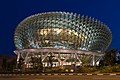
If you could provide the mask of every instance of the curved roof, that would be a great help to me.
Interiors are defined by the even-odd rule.
[[[41,48],[55,48],[72,49],[85,50],[90,51],[103,52],[107,49],[110,44],[112,39],[112,35],[110,29],[104,23],[99,21],[99,20],[86,16],[80,16],[79,14],[75,14],[67,12],[45,12],[47,13],[42,13],[33,15],[23,20],[17,27],[14,35],[14,39],[15,45],[17,49],[22,49]]]

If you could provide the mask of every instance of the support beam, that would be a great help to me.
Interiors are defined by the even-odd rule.
[[[80,64],[80,66],[82,62],[79,58],[76,52],[75,55],[78,60],[79,60]]]
[[[95,66],[95,55],[93,55],[92,65]]]
[[[57,57],[59,56],[57,56],[52,52],[51,52],[57,59],[61,64],[62,67],[64,62],[62,61],[61,60],[61,59]]]
[[[49,55],[49,51],[42,59],[42,63],[43,62],[45,58]]]

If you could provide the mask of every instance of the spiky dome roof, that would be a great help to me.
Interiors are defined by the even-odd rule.
[[[75,14],[67,12],[44,12],[46,13],[41,13],[30,16],[23,20],[16,28],[15,34],[14,35],[14,39],[15,45],[17,49],[21,49],[38,48],[42,48],[46,47],[59,48],[76,49],[100,52],[103,52],[107,49],[110,44],[112,40],[112,35],[110,29],[104,23],[99,21],[99,20],[86,16],[77,14],[75,12]]]

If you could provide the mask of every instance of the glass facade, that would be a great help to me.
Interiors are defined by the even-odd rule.
[[[54,67],[68,65],[83,66],[87,65],[92,66],[99,65],[99,62],[101,58],[104,54],[101,54],[107,49],[110,44],[112,40],[112,35],[110,29],[104,23],[99,21],[99,20],[86,16],[65,12],[45,12],[47,13],[42,13],[33,15],[24,19],[21,23],[20,22],[16,28],[14,36],[14,42],[17,50],[14,51],[17,56],[17,63],[19,64],[20,57],[22,57],[24,60],[24,64],[30,67],[26,67],[26,68],[30,68],[32,67],[31,60],[32,60],[31,57],[34,58],[40,58],[42,62],[44,67],[49,67],[50,65],[50,57],[52,56],[51,60],[52,60],[53,65],[52,66]]]
[[[76,14],[63,12],[49,12],[45,13],[42,13],[33,15],[23,20],[17,27],[14,35],[14,39],[15,45],[17,49],[22,49],[47,48],[55,48],[70,49],[83,50],[99,52],[103,52],[107,49],[110,44],[112,39],[112,35],[111,32],[107,26],[98,20],[95,19],[87,16],[81,16]]]

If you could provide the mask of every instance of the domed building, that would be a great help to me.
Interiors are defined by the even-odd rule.
[[[109,46],[112,40],[112,35],[110,29],[104,23],[99,21],[99,20],[87,16],[66,12],[47,12],[45,13],[41,13],[33,15],[29,17],[28,17],[21,22],[20,22],[16,28],[14,36],[14,42],[16,47],[15,54],[18,56],[17,61],[18,63],[21,56],[24,60],[24,64],[28,67],[32,65],[30,63],[31,57],[40,57],[40,58],[42,61],[44,67],[46,67],[50,66],[50,60],[52,61],[52,65],[53,67],[60,66],[69,65],[73,65],[73,64],[77,66],[88,65],[94,66],[99,64],[99,61],[104,54],[104,53]]]

